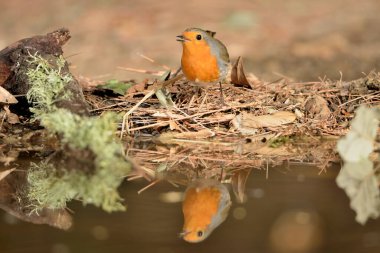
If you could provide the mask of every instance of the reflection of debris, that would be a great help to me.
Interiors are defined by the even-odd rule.
[[[269,166],[279,165],[284,163],[289,164],[298,164],[300,163],[314,165],[320,167],[322,172],[333,162],[338,160],[337,154],[334,151],[336,145],[336,141],[326,141],[315,139],[295,140],[286,142],[277,148],[269,148],[264,135],[258,140],[234,138],[229,138],[213,140],[199,140],[171,139],[167,142],[163,139],[159,138],[160,142],[148,149],[144,143],[134,142],[132,147],[127,149],[128,156],[135,158],[136,166],[140,168],[144,171],[147,178],[153,179],[162,178],[164,173],[166,180],[174,183],[185,184],[187,180],[199,177],[212,178],[218,178],[222,177],[222,180],[232,182],[236,187],[239,198],[244,194],[238,188],[243,185],[244,177],[234,179],[234,177],[240,177],[239,174],[252,169],[265,169]],[[165,165],[164,170],[161,169],[163,164]]]
[[[53,159],[48,165],[45,161],[39,164],[34,164],[27,173],[27,178],[28,182],[27,189],[27,195],[28,199],[34,206],[34,211],[39,212],[42,208],[57,209],[65,208],[67,202],[73,199],[79,200],[86,204],[92,204],[108,212],[125,210],[122,200],[117,190],[124,177],[129,171],[129,166],[120,166],[120,164],[108,165],[104,167],[98,167],[93,171],[85,171],[85,168],[71,167],[70,161],[62,165],[58,169],[54,167],[55,162]],[[72,166],[77,166],[81,165],[76,162]],[[94,164],[86,165],[92,167]],[[83,162],[86,163],[85,159]]]
[[[16,169],[15,168],[11,168],[13,169],[10,169],[3,171],[0,172],[0,181],[2,180],[12,172]]]
[[[336,180],[339,187],[343,188],[350,199],[351,208],[355,210],[356,214],[356,219],[360,224],[365,224],[368,218],[376,218],[380,216],[380,194],[379,183],[375,173],[373,162],[368,158],[374,149],[374,142],[376,137],[380,116],[380,112],[376,109],[369,109],[361,106],[357,111],[357,116],[351,121],[351,131],[343,138],[339,141],[337,146],[340,154],[345,163]]]
[[[231,182],[233,190],[234,193],[238,201],[238,202],[243,203],[245,199],[245,188],[246,182],[249,176],[252,169],[246,169],[242,170],[236,170],[235,174],[234,172],[233,174]]]
[[[79,199],[85,203],[90,203],[101,207],[107,211],[124,210],[125,207],[120,203],[121,199],[116,189],[122,181],[124,176],[130,171],[130,166],[128,162],[121,153],[122,148],[120,143],[115,138],[115,130],[114,117],[116,116],[111,113],[105,114],[98,118],[88,118],[84,116],[80,116],[63,109],[57,109],[55,112],[41,115],[41,122],[50,132],[60,134],[62,145],[62,152],[55,153],[61,155],[57,161],[51,160],[49,165],[43,162],[36,166],[28,172],[29,188],[29,197],[31,201],[36,203],[36,209],[45,207],[54,208],[65,207],[68,200],[75,199]]]
[[[19,156],[19,152],[16,150],[11,150],[6,153],[4,153],[1,149],[0,152],[0,162],[1,162],[6,166],[11,165],[9,164],[17,160],[18,156]]]
[[[4,210],[10,214],[20,219],[25,221],[30,222],[37,224],[46,224],[62,229],[69,229],[72,225],[72,219],[70,214],[64,209],[49,209],[45,208],[40,210],[38,213],[32,212],[32,207],[28,201],[25,195],[26,181],[25,175],[25,171],[17,171],[19,172],[14,172],[6,177],[6,178],[0,181],[0,208]]]

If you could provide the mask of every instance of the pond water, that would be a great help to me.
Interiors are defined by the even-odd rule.
[[[230,186],[232,205],[227,219],[204,241],[196,244],[186,242],[179,237],[183,224],[180,196],[185,191],[185,186],[176,187],[166,181],[162,180],[139,194],[137,192],[149,183],[144,179],[125,181],[120,188],[120,195],[124,198],[127,205],[127,212],[107,213],[90,205],[84,206],[79,202],[71,202],[68,206],[73,213],[73,227],[66,232],[46,225],[37,225],[18,220],[4,211],[0,211],[0,252],[8,253],[25,252],[46,252],[59,253],[84,252],[239,252],[380,252],[380,220],[369,220],[364,227],[355,221],[355,213],[349,208],[349,200],[344,191],[337,187],[335,180],[341,167],[335,165],[322,172],[319,168],[303,164],[299,165],[270,167],[266,170],[252,169],[247,179],[245,187],[245,200],[241,203],[234,195]]]

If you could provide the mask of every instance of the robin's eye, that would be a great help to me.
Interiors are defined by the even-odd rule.
[[[202,37],[199,33],[196,37],[197,40],[201,40],[202,38]]]
[[[203,232],[202,231],[198,231],[197,234],[198,237],[202,237],[203,236]]]

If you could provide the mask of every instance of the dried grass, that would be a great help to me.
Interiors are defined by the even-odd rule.
[[[353,117],[355,109],[362,104],[377,106],[380,100],[380,80],[379,73],[373,72],[363,78],[349,82],[324,80],[316,82],[291,82],[285,79],[272,83],[256,80],[250,83],[252,88],[238,87],[232,84],[223,84],[225,100],[228,106],[222,106],[220,102],[218,85],[212,85],[200,86],[181,79],[174,82],[167,81],[163,83],[146,81],[136,85],[141,89],[135,89],[122,97],[112,98],[97,97],[90,92],[85,93],[87,100],[93,107],[93,112],[114,111],[122,112],[129,117],[124,117],[122,134],[134,135],[162,133],[171,130],[175,130],[179,132],[198,132],[207,128],[216,136],[241,136],[239,129],[235,129],[230,125],[234,117],[242,112],[247,112],[254,116],[271,114],[277,111],[285,111],[294,112],[297,117],[296,121],[276,127],[264,127],[257,129],[256,134],[270,133],[275,136],[284,135],[298,135],[321,136],[329,135],[340,136],[347,132],[349,120]],[[172,108],[162,106],[153,94],[158,88],[162,88],[164,83],[175,104]]]

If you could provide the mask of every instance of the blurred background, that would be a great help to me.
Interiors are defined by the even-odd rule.
[[[111,78],[128,79],[134,78],[140,80],[149,76],[116,69],[120,66],[151,70],[163,70],[158,64],[153,64],[142,58],[140,54],[146,55],[161,64],[167,65],[174,69],[180,65],[181,47],[174,37],[189,27],[198,27],[218,32],[216,37],[225,43],[233,61],[238,56],[244,56],[246,70],[265,80],[272,81],[284,76],[297,81],[313,81],[322,78],[340,79],[342,74],[344,80],[358,78],[374,69],[379,69],[380,61],[380,14],[380,2],[376,0],[355,1],[351,0],[321,0],[317,1],[297,0],[282,1],[278,0],[257,1],[245,0],[226,1],[208,0],[177,1],[173,0],[160,1],[146,0],[104,0],[86,1],[64,0],[50,1],[46,0],[24,1],[18,0],[10,1],[0,0],[0,49],[19,39],[39,34],[44,34],[61,27],[66,27],[71,30],[72,38],[64,48],[66,57],[69,57],[74,72],[87,77],[106,80]]]

